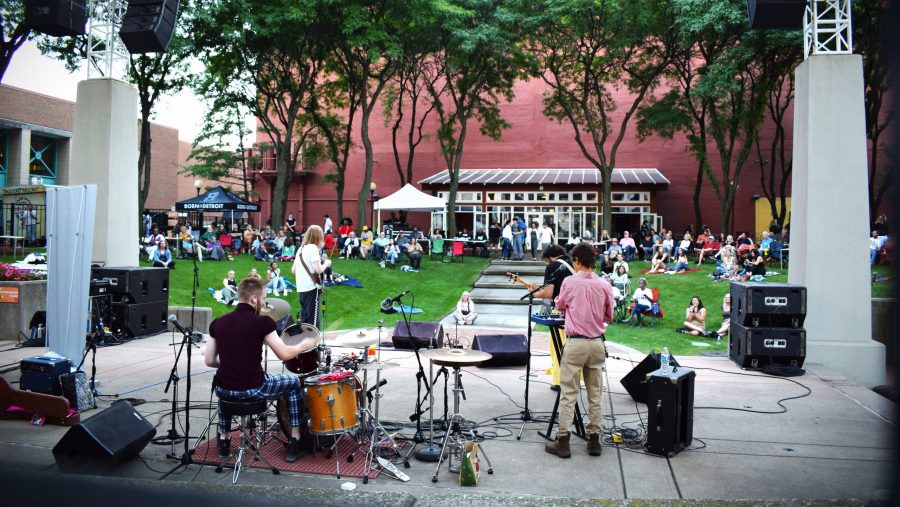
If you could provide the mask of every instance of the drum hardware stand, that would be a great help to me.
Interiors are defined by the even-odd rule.
[[[172,425],[167,436],[172,442],[171,452],[167,457],[174,459],[179,459],[179,463],[159,479],[163,480],[177,470],[193,463],[192,456],[193,452],[189,445],[190,423],[191,360],[191,349],[195,346],[193,329],[197,290],[199,286],[199,268],[196,256],[193,257],[193,275],[191,317],[191,326],[186,329],[175,319],[170,319],[183,335],[181,345],[177,354],[164,391],[167,394],[170,386],[174,381],[175,385],[172,403]],[[180,457],[176,454],[175,447],[178,433],[175,429],[178,378],[177,369],[181,354],[187,344],[187,361],[185,403],[185,417],[184,426],[185,436],[183,437],[184,451]]]
[[[441,465],[446,455],[448,462],[448,468],[453,471],[452,457],[457,449],[461,453],[465,452],[465,448],[466,434],[474,441],[477,440],[477,435],[468,421],[460,414],[460,397],[463,392],[461,380],[461,366],[453,366],[454,374],[454,410],[449,422],[450,426],[444,437],[442,444],[437,466],[432,480],[433,484],[437,482]],[[493,474],[493,469],[491,461],[482,448],[481,453],[488,465],[488,474]],[[448,443],[454,449],[448,452]]]
[[[433,391],[434,385],[443,373],[445,378],[444,393],[444,415],[442,419],[442,429],[446,429],[447,413],[448,409],[447,402],[447,381],[449,373],[443,365],[439,370],[437,374],[433,376],[433,362],[429,360],[429,378],[431,378],[431,390],[429,390],[429,418],[430,422],[429,433],[429,441],[428,445],[420,449],[416,454],[416,459],[427,462],[439,462],[442,450],[434,443],[434,434],[436,425],[433,415],[433,410],[434,400]]]

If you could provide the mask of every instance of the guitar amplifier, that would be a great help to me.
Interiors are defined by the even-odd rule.
[[[729,356],[737,365],[743,368],[761,368],[767,364],[787,365],[801,367],[805,359],[806,337],[805,329],[783,328],[772,327],[764,328],[753,328],[732,322],[730,327]]]
[[[20,363],[21,378],[19,387],[24,390],[58,396],[62,394],[59,376],[70,372],[71,364],[69,359],[58,357],[39,356],[23,359]]]
[[[777,283],[761,283],[733,282],[730,287],[731,299],[731,325],[738,324],[748,327],[768,327],[801,328],[804,324],[806,313],[806,288],[801,286]]]
[[[648,408],[647,442],[645,446],[649,453],[665,456],[671,456],[690,446],[692,438],[695,372],[689,368],[679,367],[665,374],[660,369],[647,374],[648,398],[647,404]]]

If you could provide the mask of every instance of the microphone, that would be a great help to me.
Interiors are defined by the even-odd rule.
[[[406,290],[391,299],[392,302],[396,302],[401,300],[403,296],[404,296],[410,292],[410,290]]]
[[[366,391],[367,396],[372,394],[371,393],[373,392],[379,387],[383,386],[387,384],[387,379],[382,379],[377,385],[370,388]]]
[[[553,276],[554,275],[560,272],[567,272],[569,271],[567,266],[563,264],[562,264],[553,272]]]
[[[186,329],[177,319],[176,314],[170,314],[168,317],[168,321],[172,323],[181,333],[187,335],[192,333]]]

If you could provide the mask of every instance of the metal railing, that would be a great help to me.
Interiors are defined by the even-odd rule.
[[[28,246],[46,246],[46,205],[34,205],[34,219],[33,234],[26,225],[28,221],[25,215],[29,210],[28,204],[18,203],[13,202],[11,203],[4,202],[0,207],[0,236],[17,236],[25,238]],[[31,233],[34,237],[32,242]]]

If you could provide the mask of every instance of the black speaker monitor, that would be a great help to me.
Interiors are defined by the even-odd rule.
[[[647,375],[651,372],[660,369],[661,364],[659,352],[651,351],[646,358],[633,368],[634,369],[621,379],[621,383],[634,400],[641,403],[647,403],[648,398]],[[670,356],[670,365],[677,367],[680,366],[674,356]]]
[[[773,327],[759,328],[747,327],[740,324],[732,323],[729,332],[729,357],[739,366],[743,368],[761,368],[769,364],[787,366],[802,367],[805,360],[806,342],[806,329],[783,328]]]
[[[75,36],[85,34],[85,27],[87,16],[85,5],[87,0],[25,0],[25,25],[37,31],[52,36]]]
[[[511,334],[499,335],[476,335],[472,344],[472,349],[490,353],[493,358],[478,365],[482,367],[524,366],[527,364],[529,355],[527,337],[523,334]]]
[[[133,54],[162,52],[166,50],[174,31],[178,14],[179,0],[129,0],[127,9],[123,18],[119,34],[128,51]]]
[[[443,346],[444,334],[443,326],[439,323],[435,322],[410,322],[410,331],[408,334],[406,323],[401,320],[396,323],[393,333],[392,340],[393,344],[396,349],[427,348],[430,346],[434,348],[439,348]]]
[[[127,402],[121,401],[114,404],[109,408],[70,428],[54,447],[52,451],[58,467],[64,472],[107,472],[138,455],[155,435],[156,431],[152,424],[148,421]]]
[[[731,302],[731,324],[735,323],[750,327],[786,327],[799,328],[803,326],[806,314],[806,288],[797,285],[778,283],[733,282],[730,286]]]
[[[671,456],[690,446],[692,437],[695,372],[689,368],[678,367],[668,374],[654,373],[648,376],[648,417],[646,450],[652,454]]]

